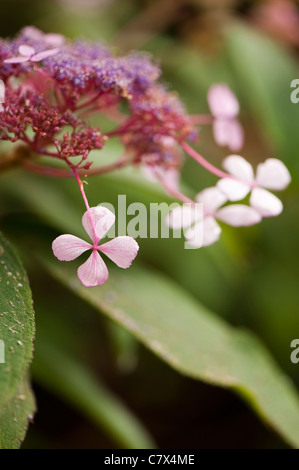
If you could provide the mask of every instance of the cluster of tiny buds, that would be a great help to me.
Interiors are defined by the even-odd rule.
[[[86,128],[81,131],[63,134],[62,139],[54,141],[58,154],[63,158],[77,156],[82,156],[83,162],[87,159],[91,150],[97,149],[101,149],[104,145],[107,139],[107,137],[94,128]],[[92,162],[89,162],[90,166]],[[86,164],[84,166],[86,169]]]
[[[0,104],[0,140],[25,143],[32,155],[41,157],[40,165],[28,159],[22,161],[26,169],[50,176],[75,176],[87,210],[83,217],[83,224],[92,241],[92,245],[68,234],[59,238],[53,245],[54,254],[61,260],[74,259],[89,248],[93,249],[90,258],[78,270],[80,281],[87,286],[99,285],[107,280],[108,271],[98,251],[103,252],[121,267],[128,267],[137,254],[138,244],[129,237],[119,237],[103,245],[97,245],[115,219],[104,209],[90,208],[79,174],[99,174],[129,165],[140,165],[148,178],[159,181],[167,192],[183,203],[203,202],[203,213],[190,212],[182,205],[169,214],[167,221],[172,228],[191,228],[185,232],[186,239],[196,247],[209,245],[218,240],[221,230],[218,220],[234,226],[254,225],[264,218],[278,215],[282,209],[282,202],[268,190],[284,190],[290,182],[290,173],[281,161],[271,158],[258,165],[255,176],[252,166],[242,157],[234,153],[241,151],[244,141],[244,131],[239,119],[239,102],[229,87],[223,83],[211,85],[206,99],[211,113],[188,116],[179,98],[159,83],[160,69],[146,54],[132,53],[125,56],[114,56],[104,44],[81,41],[68,41],[61,35],[44,33],[33,27],[26,27],[14,40],[0,40],[0,78],[5,87],[5,101]],[[192,201],[180,191],[180,174],[184,152],[220,179],[214,187],[203,190]],[[224,171],[217,168],[198,153],[189,143],[198,143],[198,126],[211,125],[216,143],[235,152],[223,161]],[[119,138],[126,150],[119,159],[106,166],[92,167],[92,151],[102,149],[110,138]],[[89,117],[100,114],[107,116],[115,125],[105,132],[88,124]],[[52,157],[64,162],[67,169],[43,166],[42,156]],[[197,242],[193,231],[201,231],[204,239]],[[249,203],[236,203],[246,198],[250,193]]]

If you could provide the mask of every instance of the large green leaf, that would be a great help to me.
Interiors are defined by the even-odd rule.
[[[299,399],[295,389],[288,378],[279,369],[263,346],[252,334],[229,327],[226,323],[201,306],[179,286],[156,272],[136,266],[125,272],[115,269],[111,270],[109,281],[105,285],[98,288],[89,289],[82,287],[76,277],[74,267],[69,264],[46,262],[45,265],[53,275],[79,296],[131,332],[146,346],[176,370],[191,377],[216,385],[233,389],[243,396],[262,418],[294,447],[299,447]]]
[[[123,448],[154,448],[155,444],[144,427],[138,420],[115,395],[102,384],[99,378],[95,378],[85,365],[81,363],[69,352],[65,352],[56,347],[51,344],[46,336],[42,335],[40,339],[36,357],[33,364],[33,370],[34,378],[43,386],[50,390],[55,394],[65,399],[89,418],[93,422],[104,430],[117,445]]]
[[[108,435],[115,445],[125,448],[154,448],[155,444],[148,431],[134,414],[118,396],[106,386],[99,374],[100,350],[109,354],[106,349],[102,349],[104,325],[111,324],[131,338],[136,343],[135,339],[131,335],[114,323],[108,321],[100,322],[94,316],[94,312],[92,308],[62,287],[50,299],[47,295],[48,288],[43,287],[50,283],[54,287],[51,278],[47,276],[41,276],[40,264],[35,264],[30,271],[35,299],[35,307],[38,318],[34,359],[32,365],[33,380],[71,405]],[[89,348],[95,341],[93,353]],[[95,329],[95,325],[101,324],[99,330]],[[99,354],[99,358],[94,358],[94,354]]]
[[[29,382],[25,376],[21,381],[14,396],[6,404],[1,410],[0,419],[0,449],[15,449],[19,448],[26,432],[29,420],[32,419],[35,406],[34,398],[30,386]]]
[[[28,417],[34,411],[33,399],[25,377],[32,356],[34,332],[34,315],[30,290],[26,274],[19,260],[10,245],[0,233],[0,338],[4,345],[5,361],[0,364],[0,447],[13,448],[17,447],[23,438],[27,427]]]

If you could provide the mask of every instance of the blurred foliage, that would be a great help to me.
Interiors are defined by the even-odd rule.
[[[146,267],[144,275],[148,288],[141,291],[139,270],[119,274],[123,283],[132,282],[128,288],[147,298],[147,305],[154,301],[146,323],[168,339],[164,323],[181,322],[183,331],[191,327],[187,304],[195,301],[215,312],[232,325],[246,327],[262,340],[281,367],[299,387],[299,366],[290,362],[290,344],[299,332],[299,270],[297,258],[298,223],[299,139],[299,107],[290,101],[290,81],[298,76],[298,44],[282,25],[256,22],[258,8],[280,2],[205,0],[54,0],[3,0],[1,4],[1,36],[14,35],[23,25],[32,24],[46,31],[62,33],[70,37],[101,38],[121,50],[144,49],[160,61],[164,79],[172,89],[177,90],[190,112],[207,111],[206,92],[212,82],[226,81],[236,93],[241,103],[241,117],[246,133],[246,143],[242,154],[255,164],[270,156],[275,156],[286,162],[294,180],[283,196],[285,210],[279,218],[264,220],[260,226],[237,230],[224,227],[222,240],[213,246],[199,250],[184,250],[182,240],[141,239],[139,260]],[[77,288],[70,278],[62,280],[70,287],[70,292],[60,285],[61,276],[53,278],[53,269],[41,265],[38,253],[50,248],[52,238],[63,231],[80,235],[80,215],[83,210],[77,188],[72,181],[54,181],[18,170],[1,175],[0,196],[0,228],[20,251],[31,282],[37,320],[37,334],[33,378],[39,411],[24,443],[24,447],[150,447],[155,445],[176,448],[235,448],[284,447],[284,443],[258,421],[235,395],[181,376],[144,349],[133,337],[135,323],[126,325],[130,333],[112,323],[110,319],[96,315],[95,310],[106,312],[116,300],[114,287],[106,285],[98,306]],[[139,201],[147,204],[169,200],[157,186],[145,181],[139,173],[123,171],[106,177],[90,179],[87,191],[92,206],[104,201],[117,204],[117,194],[126,194],[128,203]],[[192,195],[215,180],[187,160],[183,172],[183,182]],[[263,407],[274,407],[282,434],[292,434],[289,427],[296,427],[296,412],[291,426],[288,413],[273,405],[272,399],[280,389],[271,378]],[[214,146],[209,129],[201,130],[201,152],[219,166],[227,151]],[[198,369],[205,359],[204,350],[212,354],[213,342],[207,347],[208,335],[204,333],[199,344],[189,331],[183,338],[195,349],[194,363]],[[260,343],[244,341],[242,354],[252,356],[252,362],[259,355]],[[140,339],[179,371],[178,358],[169,357],[148,344],[152,336],[149,332]],[[113,157],[119,150],[117,146],[108,148],[104,157],[96,153],[96,159]],[[163,280],[170,286],[180,285],[180,289],[163,294]],[[152,268],[159,272],[161,292],[151,277]],[[188,300],[175,313],[179,292]],[[268,377],[268,354],[259,374]],[[292,24],[297,22],[295,2],[285,2],[293,6]],[[204,379],[216,369],[211,368],[197,375]],[[296,445],[296,429],[288,442]],[[126,299],[116,309],[125,311]],[[282,430],[284,418],[288,431]],[[215,348],[218,352],[219,341],[215,339]],[[247,389],[246,399],[253,402]],[[260,406],[258,412],[265,415]]]
[[[0,306],[0,337],[4,344],[4,361],[1,359],[0,380],[0,449],[18,448],[23,440],[30,416],[32,417],[35,409],[33,396],[28,381],[28,368],[32,357],[34,333],[34,315],[30,289],[27,277],[19,260],[6,240],[0,234],[0,251],[1,255],[0,272],[0,285],[1,289]]]

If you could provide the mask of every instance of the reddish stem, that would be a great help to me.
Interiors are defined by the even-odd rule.
[[[208,114],[201,114],[197,115],[191,115],[189,116],[193,124],[204,125],[212,124],[214,120],[213,116],[212,116]]]
[[[48,78],[53,78],[42,69],[38,66],[36,62],[31,62],[32,66],[33,64],[33,69],[38,72],[44,76]]]
[[[194,204],[194,201],[193,201],[189,198],[183,194],[178,190],[174,188],[166,182],[164,178],[158,173],[160,172],[155,172],[155,174],[157,178],[160,182],[166,191],[171,195],[178,199],[184,203],[189,203]]]
[[[94,235],[93,240],[93,248],[96,249],[99,241],[99,239],[96,233],[96,229],[94,221],[92,217],[90,208],[88,200],[84,190],[83,184],[81,180],[75,167],[67,160],[66,160],[72,170],[77,182],[82,196],[88,213],[89,220],[90,220]]]
[[[185,142],[181,142],[180,144],[183,149],[194,159],[203,167],[207,170],[220,178],[228,178],[235,179],[233,176],[219,169],[210,163],[203,157],[199,154],[190,146]]]
[[[94,103],[102,94],[102,92],[99,92],[99,93],[83,103],[75,107],[76,112],[77,111],[82,109]]]
[[[135,123],[136,119],[135,117],[134,117],[130,119],[121,126],[118,128],[105,134],[109,137],[121,135],[127,132],[130,127]]]
[[[67,170],[50,167],[38,165],[31,162],[27,160],[23,160],[23,166],[27,169],[35,173],[40,174],[51,177],[64,178],[69,178],[73,177],[73,173],[71,170]],[[114,170],[119,169],[124,167],[131,163],[126,159],[121,159],[114,163],[107,165],[99,167],[88,169],[81,169],[77,168],[78,176],[91,176],[104,174]]]

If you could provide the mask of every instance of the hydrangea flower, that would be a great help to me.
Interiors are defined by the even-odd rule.
[[[82,284],[87,287],[92,287],[104,284],[107,280],[109,276],[107,266],[98,252],[104,253],[118,266],[125,269],[129,267],[136,256],[139,248],[138,244],[132,237],[126,236],[119,236],[99,246],[100,240],[104,237],[115,222],[115,215],[109,210],[102,206],[96,206],[85,212],[82,218],[82,223],[85,230],[91,239],[92,244],[85,241],[73,235],[67,234],[59,236],[53,241],[52,248],[55,256],[61,261],[72,261],[88,250],[93,250],[88,259],[78,269],[77,274]]]
[[[214,116],[213,127],[213,132],[215,140],[219,146],[227,146],[233,151],[238,151],[242,148],[244,141],[244,134],[243,129],[237,118],[239,111],[239,104],[237,98],[226,84],[213,84],[208,91],[208,102],[213,118]]]
[[[261,216],[256,210],[246,205],[240,204],[229,205],[221,208],[227,201],[227,197],[221,190],[216,187],[211,187],[205,189],[196,195],[195,200],[199,203],[203,203],[202,210],[200,206],[193,206],[190,204],[185,204],[174,209],[170,213],[167,218],[168,225],[174,229],[187,229],[184,234],[187,242],[193,247],[196,248],[203,246],[208,246],[218,241],[221,233],[221,228],[216,219],[233,226],[248,226],[256,224],[261,221]]]
[[[244,140],[243,130],[238,120],[239,102],[228,86],[220,83],[212,85],[208,93],[208,102],[212,115],[198,114],[189,116],[177,95],[160,82],[160,68],[147,54],[135,53],[115,55],[106,44],[79,40],[69,41],[59,34],[46,34],[34,27],[25,27],[14,39],[0,40],[0,75],[5,87],[5,104],[0,96],[0,140],[23,144],[22,157],[15,151],[8,165],[18,164],[30,171],[53,177],[75,177],[87,210],[83,217],[83,225],[91,237],[92,245],[71,235],[63,235],[53,242],[54,253],[60,260],[72,260],[91,248],[92,254],[78,270],[80,281],[87,286],[99,285],[107,281],[108,271],[99,253],[103,252],[121,267],[127,268],[138,252],[138,244],[129,237],[119,237],[98,247],[98,243],[115,218],[104,209],[90,208],[80,177],[105,173],[128,166],[138,166],[144,169],[148,177],[160,183],[167,193],[183,203],[189,203],[189,210],[186,205],[171,214],[168,223],[186,228],[186,239],[195,246],[212,244],[219,238],[221,230],[218,220],[234,226],[251,225],[260,221],[261,217],[280,214],[283,205],[268,189],[283,190],[290,181],[290,175],[283,163],[275,159],[269,159],[258,167],[255,178],[251,165],[240,156],[229,156],[224,163],[227,173],[217,168],[188,144],[197,142],[198,126],[212,123],[215,140],[218,144],[238,151]],[[180,177],[185,153],[220,180],[215,188],[209,188],[199,193],[193,201],[180,191]],[[91,154],[95,150],[102,150],[111,138],[119,139],[124,149],[119,158],[94,168]],[[108,116],[111,127],[105,131],[89,123],[89,118],[95,114]],[[240,201],[251,191],[250,207],[243,204],[227,205],[227,200]],[[203,203],[203,214],[195,209],[198,201]],[[203,243],[193,235],[203,230]],[[51,165],[51,159],[65,165],[65,169],[61,166]]]
[[[280,191],[286,188],[291,180],[290,174],[287,168],[280,160],[273,158],[267,159],[264,163],[258,164],[256,172],[256,177],[254,177],[254,172],[251,164],[242,157],[238,155],[232,155],[223,160],[223,166],[233,178],[222,178],[216,185],[225,193],[229,200],[236,201],[243,199],[251,190],[250,202],[251,206],[257,210],[263,217],[267,217],[276,216],[280,214],[283,208],[281,201],[267,189]]]
[[[55,54],[59,51],[59,48],[55,48],[46,50],[42,52],[36,53],[35,49],[33,47],[26,45],[20,45],[18,49],[20,56],[14,57],[7,59],[4,60],[4,63],[10,64],[14,64],[28,62],[38,62],[43,60],[46,58],[51,56]]]
[[[82,136],[82,128],[89,127],[85,120],[90,114],[101,113],[121,118],[121,125],[106,134],[106,139],[113,137],[120,137],[127,151],[131,154],[129,159],[132,164],[141,164],[143,155],[156,154],[158,164],[164,165],[165,169],[175,166],[178,141],[186,139],[195,130],[190,118],[176,95],[170,92],[158,82],[161,70],[146,54],[134,53],[123,56],[114,56],[107,46],[99,42],[75,41],[66,41],[61,36],[45,34],[33,27],[25,27],[14,40],[4,40],[0,42],[0,74],[11,92],[8,96],[7,105],[10,111],[14,107],[19,116],[26,117],[28,105],[33,109],[37,108],[36,102],[44,102],[43,130],[40,129],[40,120],[36,112],[32,120],[14,119],[14,126],[11,125],[11,115],[9,111],[0,124],[0,140],[23,140],[35,154],[45,155],[63,158],[59,150],[55,156],[47,147],[55,145],[55,141],[60,139],[61,129],[52,113],[54,108],[59,118],[62,113],[67,116],[68,124],[72,119],[74,132]],[[169,137],[175,142],[172,149],[165,150],[165,143]],[[38,69],[32,70],[31,63],[43,60]],[[120,113],[120,106],[126,101],[127,114]],[[25,100],[19,100],[28,90],[32,92]],[[47,118],[47,106],[51,112],[51,118]],[[85,154],[84,142],[78,142]],[[59,48],[50,49],[51,45],[58,44]],[[19,81],[9,80],[13,77],[17,77]],[[34,139],[28,138],[34,131]],[[18,50],[20,55],[16,56]]]

